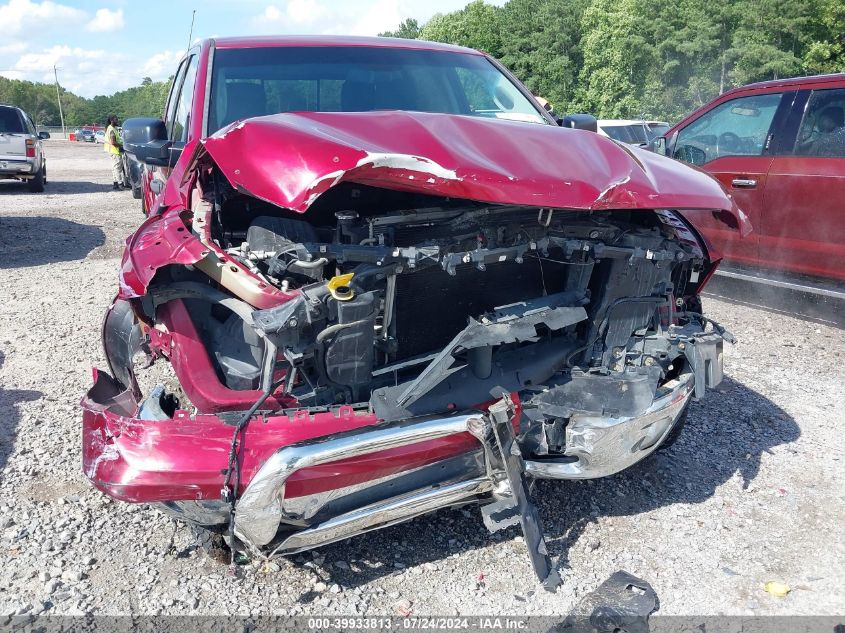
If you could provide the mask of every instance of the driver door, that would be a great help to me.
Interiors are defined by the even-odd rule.
[[[678,131],[673,147],[674,158],[699,166],[716,177],[756,228],[761,227],[764,194],[768,171],[773,159],[771,151],[780,120],[786,116],[789,107],[782,108],[781,104],[787,101],[783,92],[742,96],[719,103]],[[726,260],[744,264],[757,264],[759,260],[757,231],[742,239],[737,231],[728,227],[708,214],[690,214],[689,220],[704,233],[722,253]]]

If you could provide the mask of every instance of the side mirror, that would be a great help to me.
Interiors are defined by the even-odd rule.
[[[122,138],[125,151],[133,155],[140,161],[149,165],[160,166],[171,166],[171,151],[172,143],[169,139],[165,125],[162,120],[153,118],[132,118],[125,121],[122,128]]]
[[[650,144],[652,151],[660,155],[665,156],[667,155],[667,150],[666,137],[660,136],[652,140]]]
[[[50,133],[45,131],[40,131],[42,132],[38,132],[38,138],[42,140],[45,140],[50,138]]]
[[[580,113],[567,115],[560,119],[558,119],[558,124],[562,127],[572,128],[586,130],[594,132],[598,131],[597,119],[593,116],[589,114]]]

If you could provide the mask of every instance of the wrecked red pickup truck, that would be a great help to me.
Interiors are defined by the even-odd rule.
[[[149,217],[126,242],[117,298],[107,313],[102,336],[112,375],[99,371],[83,402],[83,469],[96,487],[119,500],[152,503],[189,523],[224,535],[231,549],[265,555],[299,552],[450,506],[479,501],[490,530],[521,524],[535,572],[550,587],[557,583],[528,487],[532,478],[578,479],[608,476],[640,461],[678,432],[689,401],[721,381],[724,329],[702,316],[699,293],[717,265],[704,242],[675,210],[714,213],[744,231],[745,219],[714,179],[676,162],[581,130],[560,128],[504,68],[480,52],[424,42],[374,38],[209,39],[190,51],[178,69],[163,120],[133,119],[124,125],[125,148],[146,164]],[[143,390],[136,377],[143,359],[172,367],[173,382]]]

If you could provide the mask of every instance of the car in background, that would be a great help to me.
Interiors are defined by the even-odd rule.
[[[698,216],[689,219],[721,250],[729,267],[719,271],[727,275],[751,274],[769,284],[791,283],[827,294],[838,293],[845,299],[845,78],[845,73],[770,81],[748,85],[724,93],[691,114],[652,142],[655,151],[701,168],[717,178],[749,218],[754,230],[746,240],[711,217]]]
[[[18,107],[9,105],[0,105],[0,179],[14,179],[27,182],[29,190],[33,192],[42,192],[47,181],[46,159],[43,151],[42,140],[50,137],[48,132],[37,132],[31,117]]]
[[[95,140],[100,143],[104,143],[105,141],[105,131],[103,130],[96,130],[94,133],[95,136]]]
[[[81,129],[76,131],[75,135],[76,141],[81,142],[88,142],[93,143],[96,141],[96,137],[94,131],[89,129]]]
[[[618,141],[641,146],[645,146],[654,138],[669,129],[669,124],[664,122],[639,120],[611,119],[599,119],[598,124],[598,133]]]

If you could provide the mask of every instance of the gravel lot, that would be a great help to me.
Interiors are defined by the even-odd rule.
[[[79,399],[89,385],[92,366],[105,366],[99,340],[100,320],[115,290],[122,240],[142,219],[139,202],[127,192],[110,192],[109,160],[99,146],[47,141],[50,182],[44,194],[30,194],[22,184],[0,182],[0,553],[0,614],[24,613],[177,614],[396,614],[405,607],[417,614],[563,614],[613,572],[622,568],[651,582],[660,599],[660,614],[845,614],[845,466],[843,447],[845,335],[842,330],[744,306],[708,300],[704,309],[734,332],[740,343],[726,349],[726,381],[691,410],[686,430],[674,447],[617,476],[593,482],[539,483],[536,489],[552,555],[560,558],[565,583],[555,596],[544,593],[534,579],[521,537],[515,529],[489,536],[476,508],[446,511],[290,559],[245,566],[239,579],[229,576],[225,565],[194,546],[190,531],[150,508],[113,502],[92,488],[81,473]],[[788,582],[793,592],[780,599],[762,591],[767,580]]]

